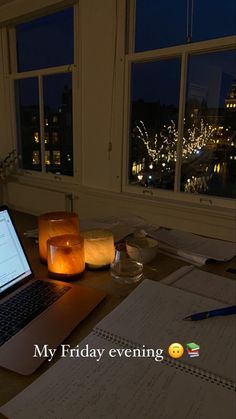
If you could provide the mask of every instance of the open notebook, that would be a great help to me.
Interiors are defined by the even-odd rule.
[[[194,312],[219,307],[219,302],[145,279],[123,302],[97,325],[94,330],[78,347],[104,348],[103,355],[99,361],[89,357],[63,358],[31,385],[11,401],[1,408],[0,412],[13,419],[24,419],[29,417],[53,419],[60,418],[105,418],[172,418],[219,418],[226,417],[230,419],[235,417],[235,348],[236,336],[234,316],[220,317],[200,322],[186,322],[181,319]],[[154,358],[118,356],[111,357],[108,351],[119,348],[164,348],[164,360],[158,363]],[[167,357],[167,349],[171,342],[180,342],[185,348],[187,343],[194,342],[200,345],[200,356],[190,359],[186,353],[179,361]]]

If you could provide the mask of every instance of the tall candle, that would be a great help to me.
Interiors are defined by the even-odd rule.
[[[50,212],[52,213],[47,213],[40,215],[38,219],[39,235],[39,246],[40,258],[42,262],[47,262],[47,241],[49,238],[65,234],[79,234],[79,223],[77,214],[73,213],[65,212]]]
[[[91,269],[100,269],[110,265],[114,258],[115,253],[114,246],[114,239],[113,235],[110,231],[106,230],[92,230],[81,233],[84,238],[85,259],[86,265]]]
[[[82,237],[78,235],[74,235],[66,234],[67,235],[56,236],[52,238],[47,241],[47,256],[49,276],[54,278],[69,279],[76,276],[80,275],[84,271],[85,267],[84,250],[84,241]]]

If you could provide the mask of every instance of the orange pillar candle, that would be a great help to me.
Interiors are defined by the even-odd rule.
[[[56,236],[52,238],[47,241],[47,257],[48,265],[49,277],[57,278],[66,280],[79,275],[83,273],[85,268],[84,249],[84,241],[82,237],[78,235],[65,234],[65,235]]]
[[[49,212],[51,213],[46,213],[39,216],[38,220],[39,234],[39,246],[40,258],[42,262],[47,263],[47,241],[49,238],[65,234],[79,234],[79,223],[77,214],[73,213],[65,212]]]
[[[86,266],[91,269],[99,269],[104,268],[110,265],[114,258],[115,253],[114,244],[114,238],[112,232],[106,230],[102,230],[94,230],[86,231],[81,233],[84,238],[85,260]]]

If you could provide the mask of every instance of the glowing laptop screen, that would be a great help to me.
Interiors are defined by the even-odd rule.
[[[0,210],[0,293],[6,290],[28,276],[32,273],[28,262],[25,255],[10,217],[7,209],[2,209],[4,210]]]

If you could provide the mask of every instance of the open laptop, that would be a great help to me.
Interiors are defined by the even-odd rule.
[[[0,205],[0,366],[25,375],[33,373],[46,358],[40,357],[33,357],[36,344],[42,349],[46,344],[50,348],[56,348],[71,332],[101,301],[105,296],[104,292],[75,284],[59,281],[33,279],[34,275],[7,207]]]

